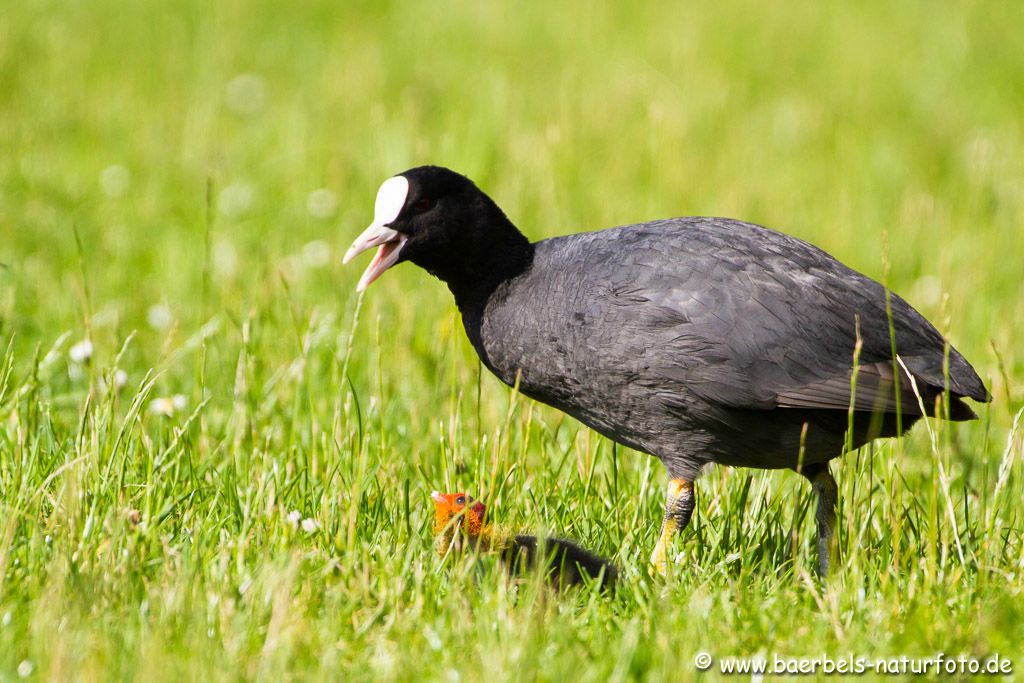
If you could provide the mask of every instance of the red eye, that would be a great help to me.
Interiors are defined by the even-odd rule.
[[[420,199],[414,203],[413,208],[418,212],[423,212],[431,208],[433,204],[432,200],[425,197]]]

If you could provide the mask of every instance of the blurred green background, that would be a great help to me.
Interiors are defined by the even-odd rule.
[[[368,220],[376,187],[388,176],[422,162],[448,165],[473,177],[532,238],[672,215],[727,215],[767,224],[812,240],[853,266],[881,277],[883,233],[890,235],[893,284],[934,319],[939,316],[938,292],[948,292],[960,342],[972,358],[987,351],[988,337],[1010,347],[1010,320],[1020,321],[1021,202],[1024,47],[1012,36],[1022,17],[1016,5],[866,3],[853,8],[840,3],[766,11],[744,3],[698,6],[464,4],[300,3],[288,10],[275,3],[24,3],[8,6],[0,29],[3,250],[9,294],[3,303],[4,322],[28,343],[81,318],[77,297],[49,295],[74,286],[72,224],[82,233],[96,300],[113,307],[120,325],[143,328],[147,305],[163,301],[181,318],[194,317],[202,276],[207,184],[214,190],[213,252],[221,255],[212,302],[239,311],[274,284],[281,261],[311,240],[325,240],[332,250],[327,273],[295,294],[318,301],[329,288],[340,307],[350,297],[356,269],[340,270],[336,254]],[[419,273],[393,273],[372,299],[395,311],[395,292],[430,286]],[[311,217],[307,199],[318,187],[331,190],[338,209],[328,218]],[[420,302],[426,319],[450,306],[439,286]],[[103,173],[123,166],[126,182],[104,193]]]
[[[310,675],[400,678],[512,676],[591,679],[690,676],[692,652],[717,643],[735,653],[834,649],[986,652],[1021,640],[1020,433],[1010,427],[1022,403],[1024,300],[1024,7],[1018,3],[700,3],[84,2],[26,0],[0,11],[0,328],[8,352],[0,376],[0,614],[0,675],[267,678]],[[878,458],[848,458],[836,471],[846,493],[850,575],[818,588],[786,564],[791,527],[803,525],[797,562],[811,566],[807,492],[783,474],[713,472],[686,546],[694,571],[667,589],[642,576],[658,520],[664,474],[641,455],[622,453],[553,411],[520,401],[480,370],[445,287],[411,265],[398,267],[372,286],[356,315],[355,285],[365,261],[342,268],[343,250],[370,220],[376,187],[388,176],[423,163],[443,164],[472,177],[531,239],[675,215],[721,215],[757,222],[806,238],[907,297],[973,362],[997,399],[979,423],[941,431],[936,446],[923,428]],[[515,600],[486,579],[448,575],[432,554],[426,490],[456,486],[488,494],[510,522],[575,535],[621,562],[639,583],[614,602]],[[290,511],[317,522],[304,536],[288,520]],[[248,603],[245,589],[255,581],[269,598]],[[793,616],[772,618],[773,610],[795,604]],[[415,657],[437,668],[405,669]]]

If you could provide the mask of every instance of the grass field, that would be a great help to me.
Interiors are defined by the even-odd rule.
[[[1024,7],[1016,3],[656,3],[649,7],[584,3],[199,2],[7,2],[0,27],[0,679],[279,680],[689,680],[698,674],[693,658],[729,656],[1008,656],[1024,670],[1024,428],[1013,423],[1024,402],[1024,40]],[[372,216],[373,195],[382,179],[421,162],[447,165],[473,177],[531,238],[675,215],[725,215],[770,225],[809,240],[894,288],[929,317],[975,365],[995,396],[975,423],[920,425],[902,441],[876,444],[836,462],[842,559],[827,582],[814,577],[812,493],[793,473],[715,469],[700,481],[695,519],[678,546],[681,561],[670,581],[648,577],[647,561],[659,523],[666,475],[656,460],[614,446],[552,409],[516,397],[478,365],[445,286],[410,265],[390,271],[360,300],[353,289],[365,261],[343,268],[339,257]],[[534,584],[511,590],[493,565],[441,562],[431,547],[430,489],[474,491],[512,527],[569,535],[616,559],[627,578],[613,599],[583,590],[555,597]]]

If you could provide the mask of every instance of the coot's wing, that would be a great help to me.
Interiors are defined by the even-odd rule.
[[[656,384],[661,377],[713,402],[734,407],[758,408],[787,407],[847,409],[851,401],[851,377],[858,334],[861,341],[854,405],[857,410],[895,412],[897,403],[893,385],[892,347],[885,291],[881,285],[839,263],[825,252],[795,238],[754,225],[723,219],[692,218],[657,222],[620,229],[614,239],[591,248],[608,251],[602,280],[608,305],[602,316],[635,329],[641,338],[655,342],[645,350],[647,369]],[[927,401],[947,387],[945,365],[948,352],[948,385],[952,395],[987,400],[987,392],[974,370],[921,315],[896,295],[889,295],[896,350],[913,375]],[[904,413],[919,413],[909,378],[902,372],[899,402]]]
[[[844,374],[812,382],[777,392],[776,404],[780,407],[848,409],[852,404],[855,410],[871,412],[901,412],[920,415],[919,403],[913,389],[911,377],[900,367],[899,398],[897,402],[892,361],[867,364],[859,364],[855,373],[852,368]],[[936,394],[932,385],[917,386],[929,409]]]

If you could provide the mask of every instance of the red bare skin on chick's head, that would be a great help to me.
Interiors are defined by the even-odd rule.
[[[443,494],[435,490],[430,496],[435,506],[435,518],[434,531],[437,538],[436,549],[442,557],[452,546],[457,529],[473,543],[479,542],[484,531],[486,516],[486,505],[461,492]]]

